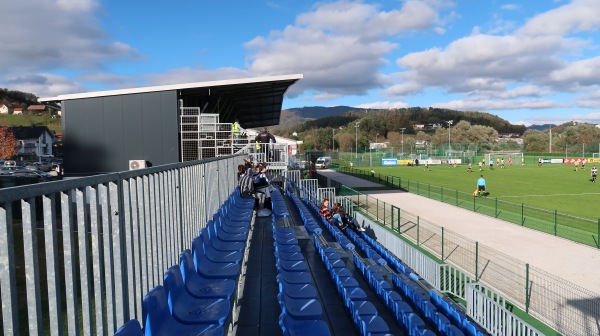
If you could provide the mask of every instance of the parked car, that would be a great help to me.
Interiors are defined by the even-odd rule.
[[[16,162],[12,160],[7,160],[3,162],[3,166],[8,167],[12,167],[16,166]]]
[[[44,182],[49,181],[56,180],[59,178],[56,176],[54,176],[48,173],[43,171],[25,170],[18,170],[10,174],[10,176],[21,177],[35,178],[38,182]]]
[[[37,170],[46,172],[50,171],[51,167],[51,165],[50,163],[40,162],[34,162],[24,166],[28,169],[33,170]]]
[[[7,175],[11,174],[16,171],[27,171],[27,169],[25,167],[21,166],[5,166],[0,168],[0,175]]]

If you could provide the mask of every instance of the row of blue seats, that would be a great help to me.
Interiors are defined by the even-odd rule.
[[[297,210],[308,233],[311,235],[316,233],[319,234],[323,231],[322,230],[318,223],[311,214],[308,209],[298,196],[292,193],[288,189],[287,193],[291,200],[294,206]]]
[[[322,306],[317,297],[317,291],[313,284],[308,268],[297,239],[294,228],[277,227],[277,217],[274,210],[272,224],[276,264],[278,274],[276,278],[279,288],[278,300],[282,312],[279,317],[279,324],[285,336],[313,334],[319,336],[325,336],[330,335],[329,327],[323,319],[323,313]],[[283,197],[272,197],[273,208],[285,206]]]
[[[364,241],[382,257],[387,261],[388,265],[392,266],[398,273],[404,274],[408,276],[412,273],[414,274],[412,270],[407,266],[402,263],[393,253],[389,251],[383,246],[376,241],[376,240],[365,233],[361,233],[360,238],[364,239]]]
[[[355,268],[359,270],[369,285],[389,311],[396,319],[399,326],[410,336],[432,336],[436,333],[427,328],[424,321],[418,315],[407,302],[405,302],[398,292],[394,288],[385,278],[379,267],[374,264],[368,265],[358,254],[354,254],[353,259]]]
[[[119,329],[115,335],[123,336],[136,335],[224,335],[226,326],[230,319],[232,301],[236,288],[249,228],[253,212],[254,200],[241,198],[237,190],[223,205],[215,215],[192,241],[192,249],[183,251],[180,255],[180,263],[169,268],[163,277],[163,286],[159,285],[150,290],[143,300],[142,311],[143,330],[137,320],[131,320]]]
[[[307,207],[311,210],[311,211],[314,216],[320,220],[322,225],[328,230],[333,237],[344,249],[349,250],[354,250],[355,247],[345,234],[336,226],[328,222],[324,217],[320,215],[320,209],[315,205],[309,202]]]
[[[283,228],[279,228],[274,231],[276,254],[276,263],[278,274],[276,278],[279,286],[278,299],[282,312],[278,320],[284,335],[303,335],[311,331],[319,335],[329,335],[329,328],[322,318],[323,312],[321,304],[317,298],[317,292],[314,286],[305,261],[296,240],[289,237],[290,234],[295,234],[293,229],[289,230]]]
[[[275,218],[280,218],[289,217],[289,211],[287,207],[283,198],[283,196],[278,188],[273,188],[273,191],[271,192],[272,214]]]
[[[321,244],[319,239],[316,234],[313,239],[322,261],[329,272],[330,276],[336,287],[339,295],[352,318],[356,328],[362,335],[391,335],[389,327],[383,319],[378,313],[376,307],[368,300],[367,295],[364,290],[360,288],[358,283],[346,266],[339,255],[334,248],[327,246]]]
[[[433,289],[430,289],[430,300],[439,311],[446,316],[449,316],[449,321],[454,324],[460,327],[464,334],[470,336],[480,336],[487,335],[487,332],[475,322],[470,319],[463,313],[457,309],[455,304],[449,299],[444,297]]]
[[[473,336],[485,334],[482,329],[467,319],[465,315],[458,310],[454,304],[444,301],[443,307],[447,307],[439,312],[430,303],[435,302],[433,297],[431,297],[431,302],[421,300],[420,298],[424,296],[410,281],[405,281],[401,286],[399,280],[404,278],[400,276],[395,276],[398,288],[410,289],[404,293],[414,299],[413,303],[417,308],[420,314],[425,317],[428,321],[437,327],[439,332],[443,334],[462,335],[463,332]],[[365,253],[369,257],[374,256],[376,261],[381,264],[381,260],[375,258],[383,257],[388,263],[393,265],[398,272],[407,276],[412,280],[418,280],[419,278],[410,268],[406,266],[394,255],[386,249],[374,239],[365,233],[358,234],[354,232],[350,231],[346,233]],[[447,324],[454,324],[454,327],[448,327]],[[432,288],[431,293],[436,293]],[[374,249],[380,253],[373,252]],[[436,316],[437,313],[443,316]]]

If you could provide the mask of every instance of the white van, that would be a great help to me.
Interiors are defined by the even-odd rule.
[[[332,161],[331,157],[319,157],[316,161],[315,167],[317,168],[315,169],[325,169],[329,167]]]

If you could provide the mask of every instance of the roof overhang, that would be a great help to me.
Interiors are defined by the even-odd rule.
[[[288,88],[299,80],[303,78],[303,74],[292,74],[290,75],[272,76],[225,80],[178,84],[93,92],[61,95],[54,97],[39,98],[39,102],[62,102],[70,100],[115,96],[176,90],[178,98],[183,100],[186,107],[200,107],[203,113],[219,113],[221,122],[232,122],[238,118],[243,127],[256,127],[278,125],[284,95]]]

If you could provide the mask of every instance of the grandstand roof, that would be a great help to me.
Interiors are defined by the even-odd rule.
[[[237,117],[243,127],[256,127],[278,125],[283,100],[283,96],[289,87],[303,77],[302,73],[287,75],[235,79],[190,83],[124,89],[61,95],[53,97],[40,98],[39,102],[59,102],[71,100],[156,92],[177,90],[179,98],[184,100],[184,107],[201,107],[203,113],[219,113],[222,122],[233,122]]]

